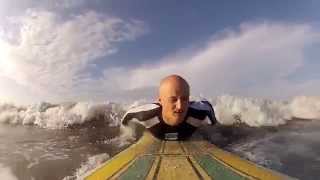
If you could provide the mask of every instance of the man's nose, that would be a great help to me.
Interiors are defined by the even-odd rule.
[[[179,98],[179,100],[177,100],[176,105],[176,109],[181,110],[182,108],[182,102]]]

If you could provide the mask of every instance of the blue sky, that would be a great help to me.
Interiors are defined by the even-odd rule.
[[[284,99],[299,95],[318,96],[320,91],[319,54],[320,47],[319,12],[320,2],[315,0],[305,1],[296,0],[268,1],[247,0],[243,1],[172,1],[136,1],[128,0],[122,1],[110,0],[106,1],[98,0],[87,1],[83,0],[51,0],[43,1],[27,0],[23,1],[13,0],[1,0],[0,8],[0,100],[22,103],[31,103],[39,101],[95,101],[155,98],[159,80],[166,75],[174,73],[180,74],[188,80],[192,88],[192,95],[197,96],[201,94],[207,97],[212,97],[224,94],[280,99]]]

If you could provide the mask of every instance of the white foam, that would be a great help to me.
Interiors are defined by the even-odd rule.
[[[78,124],[82,124],[85,122],[90,121],[97,118],[101,119],[108,119],[113,126],[119,125],[118,120],[118,112],[121,112],[122,108],[115,104],[111,103],[100,104],[85,102],[81,102],[77,103],[67,103],[56,105],[48,103],[41,103],[34,105],[24,107],[20,107],[12,105],[6,104],[0,104],[0,123],[18,124],[27,125],[35,125],[44,128],[55,129],[59,129],[67,127],[71,125]]]
[[[132,143],[137,139],[136,136],[136,126],[134,124],[130,123],[129,126],[120,126],[120,135],[116,137],[104,140],[104,143],[107,144],[112,144],[112,145],[117,147],[120,148],[124,146],[128,145]]]
[[[274,143],[273,144],[272,139],[277,136],[273,135],[268,135],[270,136],[260,139],[261,138],[258,139],[250,140],[244,143],[234,145],[231,147],[233,151],[239,154],[243,157],[247,159],[260,165],[265,166],[271,168],[271,166],[274,167],[280,167],[283,165],[280,160],[279,155],[279,154],[267,152],[272,150],[269,149],[274,149],[274,153],[275,152],[281,151],[279,150],[283,148],[282,146]]]
[[[4,103],[5,104],[0,104],[0,123],[4,123],[17,124],[21,121],[20,114],[20,113],[25,111],[26,109],[27,108],[23,107],[16,106],[12,104]]]
[[[0,164],[0,179],[9,180],[18,180],[18,179],[12,172],[10,168],[5,166],[2,164]]]
[[[93,170],[97,167],[101,165],[104,162],[110,158],[110,157],[107,153],[103,153],[101,154],[95,155],[91,157],[89,157],[87,161],[81,164],[81,167],[75,171],[74,175],[63,178],[63,180],[75,179],[80,180],[84,179],[84,176],[89,172]]]
[[[108,102],[104,103],[82,102],[74,103],[52,104],[44,102],[35,105],[25,106],[18,106],[11,104],[0,104],[0,123],[18,124],[27,125],[35,125],[43,128],[56,129],[61,129],[76,124],[81,124],[96,119],[101,119],[108,120],[110,127],[119,126],[121,117],[119,116],[129,109],[146,103],[146,100],[140,100],[133,103],[116,104]],[[250,126],[258,127],[263,126],[275,126],[285,124],[287,120],[295,117],[309,119],[320,119],[320,97],[311,97],[301,96],[293,98],[290,102],[285,102],[270,100],[254,98],[238,97],[225,95],[212,98],[208,98],[214,107],[217,119],[220,123],[225,124],[244,123]],[[204,98],[199,98],[196,100],[201,100]]]
[[[290,104],[291,111],[293,116],[298,118],[313,119],[319,119],[320,121],[320,96],[314,97],[316,96],[311,97],[313,96],[306,97],[308,96],[301,96],[293,98],[293,99]]]
[[[217,104],[214,107],[217,119],[221,124],[226,124],[228,125],[236,123],[244,123],[250,126],[258,127],[261,126],[275,126],[286,123],[286,120],[291,119],[291,114],[289,109],[286,103],[282,102],[253,98],[236,97],[227,95],[225,95],[217,98],[215,103]]]
[[[299,125],[269,134],[262,138],[260,137],[248,139],[244,142],[240,142],[239,144],[234,144],[229,147],[233,151],[250,160],[261,165],[277,169],[281,169],[283,162],[287,162],[288,158],[291,158],[288,160],[294,160],[294,156],[300,159],[308,159],[308,164],[312,164],[312,159],[317,162],[319,155],[319,151],[320,139],[318,138],[320,134],[319,130],[320,126],[319,122],[314,121],[312,122],[302,124],[304,125]]]

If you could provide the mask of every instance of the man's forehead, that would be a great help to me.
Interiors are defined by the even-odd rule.
[[[160,84],[160,89],[173,89],[171,90],[179,89],[177,90],[182,89],[189,89],[189,85],[186,83],[182,81],[166,81]]]
[[[159,94],[161,97],[184,96],[188,96],[189,94],[189,86],[188,84],[183,78],[175,76],[169,76],[161,81],[159,89]]]
[[[169,76],[169,77],[162,79],[160,83],[160,86],[165,85],[169,85],[167,84],[171,85],[178,84],[186,86],[189,86],[187,82],[183,78],[174,76]]]
[[[162,92],[163,95],[167,97],[182,97],[189,96],[189,93],[187,89],[170,89],[168,90],[164,91],[166,92]]]
[[[169,96],[165,98],[172,99],[187,99],[190,97],[186,95],[182,96]]]

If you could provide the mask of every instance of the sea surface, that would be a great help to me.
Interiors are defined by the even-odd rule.
[[[13,180],[57,180],[83,179],[83,175],[127,147],[139,138],[143,129],[135,130],[121,127],[120,119],[129,108],[147,102],[141,101],[121,103],[68,102],[55,104],[44,102],[27,106],[3,103],[0,104],[0,179]],[[299,96],[287,101],[280,101],[225,95],[209,99],[213,105],[220,125],[198,129],[201,134],[211,142],[226,150],[237,154],[242,157],[258,164],[281,172],[299,179],[317,179],[320,175],[320,97],[311,97]]]

